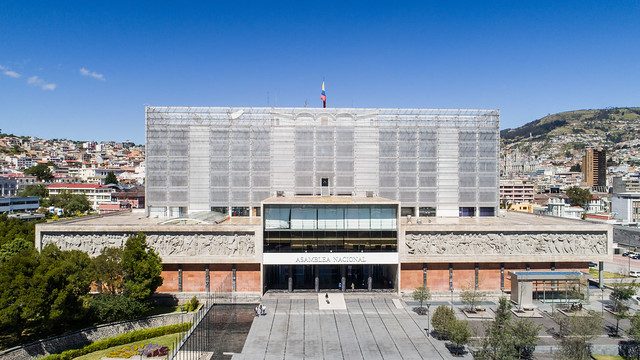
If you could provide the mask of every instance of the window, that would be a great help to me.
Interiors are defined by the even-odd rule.
[[[220,213],[218,214],[224,215],[228,215],[228,207],[211,207],[211,212]]]
[[[482,217],[491,217],[495,216],[495,208],[493,207],[480,207],[479,215]]]
[[[419,210],[419,217],[435,217],[436,215],[436,208],[434,207],[420,207]]]
[[[253,216],[258,217],[262,216],[261,215],[261,208],[259,207],[253,207]]]
[[[415,208],[411,207],[401,207],[401,216],[403,216],[403,217],[408,215],[415,216]]]
[[[462,217],[474,217],[475,215],[475,208],[473,207],[459,207],[459,216]]]
[[[249,207],[232,207],[231,211],[232,213],[231,215],[235,217],[248,217],[249,215]]]

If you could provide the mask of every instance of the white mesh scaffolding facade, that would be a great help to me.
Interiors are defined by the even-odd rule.
[[[458,216],[458,207],[498,207],[498,168],[499,114],[496,110],[262,108],[171,107],[146,107],[147,162],[147,204],[149,213],[161,216],[177,216],[196,211],[208,211],[212,207],[258,207],[263,199],[282,191],[287,195],[321,195],[323,179],[328,179],[329,187],[324,189],[330,194],[364,196],[368,193],[400,201],[402,207],[432,207],[437,209],[438,216]]]

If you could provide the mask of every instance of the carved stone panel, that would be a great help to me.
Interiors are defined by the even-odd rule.
[[[203,233],[190,233],[156,234],[147,234],[147,244],[158,252],[161,257],[182,256],[215,256],[246,257],[255,255],[255,241],[254,234],[248,233],[223,233],[219,234]],[[43,233],[42,238],[42,247],[53,243],[63,250],[81,250],[92,256],[98,256],[105,247],[122,247],[131,234],[121,233]]]
[[[530,254],[563,255],[607,255],[607,233],[494,233],[408,233],[404,236],[408,254],[413,255],[526,255]]]

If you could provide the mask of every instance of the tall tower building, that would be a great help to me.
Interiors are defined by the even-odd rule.
[[[600,186],[606,186],[606,149],[599,150],[591,148],[588,148],[583,158],[582,165],[583,179],[589,187]]]

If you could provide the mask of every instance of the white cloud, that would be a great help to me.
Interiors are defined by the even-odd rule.
[[[57,84],[53,83],[49,83],[42,79],[37,76],[32,76],[27,79],[27,83],[30,85],[40,87],[42,90],[47,91],[52,91],[56,89],[57,88]]]
[[[97,80],[102,81],[106,81],[106,79],[103,74],[98,73],[94,71],[92,71],[84,67],[81,67],[79,71],[81,75],[86,77],[90,77]]]
[[[0,72],[6,76],[13,78],[18,78],[21,76],[20,74],[1,65],[0,66]]]

